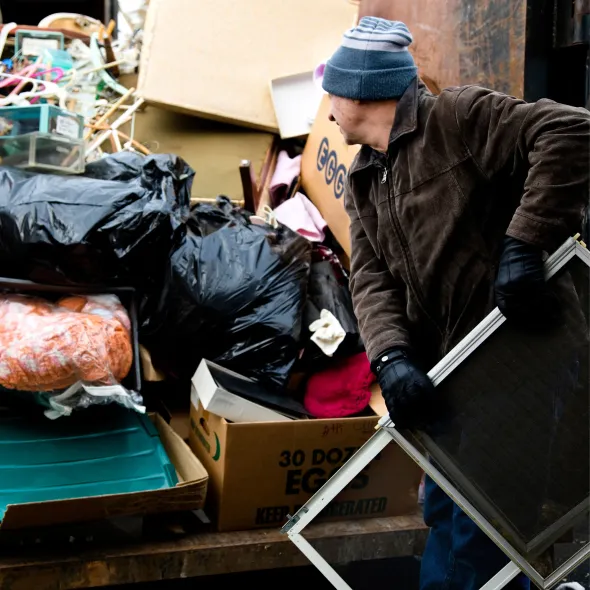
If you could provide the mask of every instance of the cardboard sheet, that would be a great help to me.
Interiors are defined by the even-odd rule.
[[[276,132],[278,128],[270,92],[270,81],[276,78],[313,70],[320,62],[328,58],[339,45],[343,32],[355,24],[357,9],[347,0],[283,0],[276,2],[252,0],[151,0],[145,27],[138,91],[147,101],[210,118]]]
[[[222,194],[234,200],[244,199],[239,167],[242,160],[251,160],[254,171],[260,180],[267,161],[272,157],[272,147],[275,136],[269,133],[250,130],[168,111],[154,106],[150,106],[137,114],[135,125],[135,139],[144,144],[154,153],[173,153],[183,158],[196,172],[192,190],[192,197],[212,199]]]

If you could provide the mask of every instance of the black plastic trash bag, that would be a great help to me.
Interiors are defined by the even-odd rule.
[[[219,196],[216,201],[216,205],[211,205],[200,203],[193,208],[191,214],[186,222],[187,227],[197,236],[205,237],[217,231],[232,221],[247,225],[250,224],[249,219],[251,214],[242,209],[234,207],[228,197],[223,196]]]
[[[150,351],[154,364],[162,370],[179,378],[191,377],[203,357],[242,375],[271,385],[284,386],[300,350],[301,319],[309,271],[311,246],[308,241],[285,227],[274,228],[249,223],[247,216],[240,210],[231,210],[226,202],[222,207],[196,206],[187,224],[190,230],[171,258],[166,284],[158,307],[143,323],[142,341]]]
[[[84,176],[64,176],[34,173],[0,166],[0,264],[4,275],[58,285],[75,283],[144,286],[151,281],[161,281],[170,252],[185,230],[183,222],[189,213],[191,186],[194,172],[182,159],[171,155],[157,155],[145,157],[130,153],[119,153],[88,165]]]

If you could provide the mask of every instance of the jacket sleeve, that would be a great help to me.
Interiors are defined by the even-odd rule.
[[[355,313],[357,317],[362,338],[370,361],[374,361],[383,352],[395,346],[411,347],[407,328],[405,286],[401,280],[396,280],[385,263],[377,255],[366,233],[351,196],[350,185],[348,180],[345,192],[345,206],[350,219],[351,261],[350,286]],[[376,212],[373,220],[376,226]]]
[[[458,126],[465,145],[484,176],[491,180],[499,174],[515,175],[519,169],[527,171],[522,198],[506,232],[510,236],[551,251],[580,230],[582,217],[589,198],[590,114],[586,109],[559,104],[547,99],[531,103],[475,86],[469,86],[457,91],[455,111]]]

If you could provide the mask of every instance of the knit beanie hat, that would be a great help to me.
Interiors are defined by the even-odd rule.
[[[350,99],[372,101],[400,98],[417,74],[417,68],[408,48],[413,39],[406,25],[398,21],[391,21],[375,17],[363,17],[358,25],[345,33],[341,45],[330,59],[326,63],[323,75],[322,87],[329,94]]]

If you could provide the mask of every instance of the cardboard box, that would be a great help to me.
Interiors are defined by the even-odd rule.
[[[208,476],[205,469],[186,444],[158,414],[151,417],[157,429],[166,452],[177,472],[179,483],[173,488],[126,494],[122,494],[13,505],[9,505],[0,526],[0,531],[97,520],[121,516],[131,516],[200,509],[204,506],[208,482]]]
[[[271,80],[294,73],[311,71],[334,52],[341,42],[342,34],[355,23],[357,8],[346,0],[283,0],[271,2],[264,0],[249,0],[243,3],[232,0],[151,0],[145,24],[138,91],[147,101],[201,116],[274,132],[278,131],[269,85]]]
[[[343,139],[338,126],[329,120],[330,101],[328,95],[324,96],[304,150],[302,159],[301,184],[306,194],[316,206],[326,221],[330,229],[346,254],[350,257],[350,241],[349,230],[350,222],[344,207],[343,198],[346,178],[350,166],[361,146],[347,146]]]
[[[191,431],[189,440],[192,449],[206,467],[210,477],[207,513],[215,522],[219,531],[242,530],[283,526],[288,514],[294,514],[373,433],[378,417],[351,418],[328,420],[295,420],[287,422],[234,424],[206,411],[199,404],[191,406]],[[377,460],[373,461],[327,508],[322,517],[330,520],[393,516],[413,513],[416,509],[421,470],[397,445],[388,445]]]

